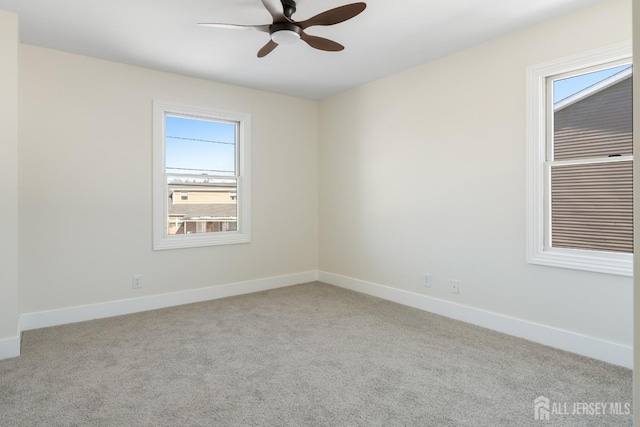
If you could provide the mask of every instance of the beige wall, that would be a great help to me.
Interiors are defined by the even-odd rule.
[[[640,227],[640,162],[634,162],[634,231],[634,248],[640,248]],[[634,94],[634,152],[639,154],[640,150],[640,74],[636,71],[633,76]],[[634,365],[633,390],[635,407],[634,416],[634,425],[640,425],[640,404],[640,351],[634,351]],[[640,284],[640,275],[634,273],[634,344],[637,349],[640,345],[640,291],[638,291]],[[640,0],[634,0],[633,5],[633,34],[634,64],[634,68],[637,63],[637,58],[640,58]],[[634,255],[634,272],[640,271],[640,257]]]
[[[0,223],[2,227],[2,236],[0,240],[0,340],[13,339],[17,346],[19,315],[18,262],[18,109],[18,94],[17,90],[18,74],[18,20],[16,15],[0,11],[0,195]],[[20,348],[14,346],[16,351]],[[6,348],[11,346],[0,346]]]
[[[317,106],[315,102],[179,76],[20,44],[20,220],[21,234],[20,261],[22,312],[27,313],[192,289],[315,270],[317,265]],[[153,251],[151,221],[152,103],[154,99],[252,114],[252,243],[246,244],[188,249]],[[134,291],[131,284],[133,274],[144,275],[143,289]]]
[[[632,345],[632,278],[592,273],[527,264],[525,259],[526,199],[525,67],[631,38],[631,0],[613,0],[562,18],[539,25],[320,101],[319,182],[320,270],[430,296],[623,345]],[[460,280],[460,295],[449,293],[448,280]],[[432,273],[432,289],[422,287],[422,272]]]

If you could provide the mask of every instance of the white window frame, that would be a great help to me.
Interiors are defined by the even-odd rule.
[[[633,254],[588,250],[553,248],[547,246],[548,239],[550,215],[549,211],[550,199],[547,189],[549,177],[545,166],[547,147],[547,107],[548,109],[546,83],[547,77],[613,62],[632,58],[632,41],[623,42],[527,68],[527,262],[535,264],[627,276],[633,276]]]
[[[251,175],[251,115],[247,113],[233,112],[207,108],[182,105],[158,100],[154,100],[153,105],[153,250],[159,250],[247,243],[251,242]],[[165,119],[167,115],[176,115],[198,119],[218,121],[230,121],[238,123],[237,151],[238,155],[236,176],[237,182],[237,205],[238,231],[195,233],[175,235],[169,235],[167,230],[168,207],[167,202],[166,149]]]

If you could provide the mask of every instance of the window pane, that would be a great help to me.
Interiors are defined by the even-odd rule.
[[[553,81],[554,100],[558,99],[554,106],[553,159],[560,160],[627,155],[632,155],[632,91],[631,64]]]
[[[586,249],[629,253],[633,253],[633,206],[632,161],[606,163],[556,166],[551,166],[551,230],[552,246],[560,248]]]
[[[168,235],[233,231],[237,231],[237,179],[201,179],[183,178],[179,176],[168,176]]]
[[[232,123],[198,119],[168,115],[165,123],[166,145],[166,173],[181,173],[203,175],[236,175],[236,146],[237,124]]]

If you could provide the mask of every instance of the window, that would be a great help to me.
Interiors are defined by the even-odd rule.
[[[528,179],[527,258],[530,263],[632,276],[633,240],[633,198],[632,175],[633,156],[632,117],[632,76],[631,43],[626,42],[527,69],[528,97],[527,135],[528,139]]]
[[[154,163],[153,223],[154,250],[241,243],[250,242],[250,114],[225,112],[154,102]]]

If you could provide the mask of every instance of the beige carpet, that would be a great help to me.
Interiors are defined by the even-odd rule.
[[[632,425],[631,415],[571,415],[575,403],[599,402],[629,404],[632,400],[632,371],[321,283],[312,283],[264,292],[125,316],[25,332],[21,357],[0,362],[0,426],[449,426]],[[546,422],[534,420],[534,399],[542,395],[550,400],[550,410],[566,408],[567,414],[552,413]]]

